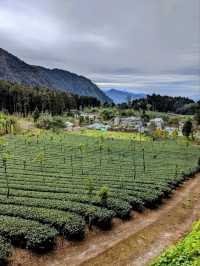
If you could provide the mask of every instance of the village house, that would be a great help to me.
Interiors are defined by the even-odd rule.
[[[96,114],[93,114],[81,112],[80,115],[80,117],[84,119],[85,120],[91,121],[95,121],[97,117]]]
[[[151,119],[148,124],[147,123],[148,128],[152,128],[151,127],[156,129],[160,129],[160,130],[164,129],[164,120],[161,118],[153,118],[155,119]]]
[[[141,118],[139,117],[132,116],[130,117],[115,117],[113,121],[113,126],[116,127],[127,128],[132,129],[136,131],[142,132],[144,131],[143,122]]]
[[[78,110],[71,110],[70,112],[72,113],[73,117],[77,119],[81,118],[85,120],[91,121],[95,121],[97,117],[97,116],[96,114],[92,114],[88,113]]]
[[[72,131],[73,130],[74,124],[68,121],[66,123],[65,121],[65,126],[64,130],[67,131]]]
[[[130,127],[141,126],[143,126],[143,123],[140,117],[130,116],[132,117],[127,117],[123,118],[117,117],[114,119],[114,126]]]

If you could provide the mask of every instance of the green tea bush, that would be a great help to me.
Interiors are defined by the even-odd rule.
[[[173,246],[170,248],[165,252],[156,260],[150,265],[153,266],[196,266],[200,265],[200,221],[198,221],[198,222],[194,224],[193,228],[191,233],[190,233],[181,241],[175,246]]]
[[[22,246],[20,247],[31,249],[35,251],[45,251],[53,248],[53,247],[55,243],[55,238],[58,234],[56,230],[40,223],[39,222],[13,217],[8,216],[0,215],[0,235],[1,235],[10,240],[13,245]]]
[[[64,235],[66,239],[80,239],[84,238],[85,226],[83,219],[79,216],[75,214],[67,212],[49,209],[33,207],[20,206],[12,204],[6,204],[10,200],[6,201],[5,199],[4,204],[0,204],[0,215],[6,215],[28,219],[38,221],[42,223],[48,224],[56,228],[60,233]]]
[[[8,257],[10,253],[11,249],[11,245],[8,240],[7,240],[3,237],[0,235],[0,265],[2,266],[6,266],[8,263]]]
[[[84,204],[76,202],[65,201],[57,200],[42,199],[21,197],[12,197],[8,199],[4,197],[0,196],[0,202],[3,203],[16,204],[24,206],[40,207],[44,207],[47,208],[46,213],[48,212],[48,209],[55,209],[65,211],[70,211],[78,214],[84,216],[84,217],[87,223],[89,219],[90,216],[93,224],[97,225],[100,227],[105,228],[107,223],[108,228],[111,224],[112,219],[115,214],[113,211],[97,207],[91,208],[91,206]],[[75,216],[75,213],[73,217],[77,217],[77,224],[79,219],[80,221],[80,216]],[[80,233],[82,230],[82,222],[80,222]],[[49,211],[49,217],[51,214],[53,217],[53,212],[52,210],[52,215]],[[42,216],[44,217],[45,213],[43,212]],[[39,208],[38,212],[42,213]],[[66,217],[68,213],[66,213],[65,217]],[[37,210],[36,208],[35,211]]]

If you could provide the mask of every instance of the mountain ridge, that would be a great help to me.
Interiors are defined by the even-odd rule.
[[[105,94],[110,98],[112,99],[114,103],[118,104],[122,103],[127,102],[128,98],[132,99],[130,100],[145,98],[146,96],[146,94],[142,93],[136,93],[125,91],[124,91],[117,89],[111,88],[107,90],[104,90]]]
[[[42,66],[37,66],[28,64],[14,55],[1,48],[0,49],[0,80],[6,80],[30,86],[43,86],[52,89],[61,90],[69,92],[83,96],[90,96],[95,97],[103,103],[106,102],[110,103],[113,101],[102,91],[89,79],[81,75],[76,74],[66,70],[56,68],[52,69],[47,68]]]

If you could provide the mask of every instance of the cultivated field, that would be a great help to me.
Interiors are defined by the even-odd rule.
[[[34,251],[46,251],[52,249],[57,235],[61,235],[70,240],[80,240],[84,238],[86,225],[99,227],[104,230],[111,228],[113,216],[126,219],[134,215],[134,211],[141,211],[145,208],[155,208],[161,203],[163,198],[169,197],[173,190],[182,182],[193,175],[198,170],[197,163],[200,155],[198,147],[170,140],[158,142],[142,141],[137,141],[133,139],[119,139],[102,135],[94,137],[64,133],[63,134],[46,133],[10,136],[1,141],[0,180],[0,259],[2,264],[8,255],[12,245],[30,249]]]

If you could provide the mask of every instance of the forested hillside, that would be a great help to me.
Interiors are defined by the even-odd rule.
[[[100,101],[93,97],[85,96],[80,96],[71,94],[67,92],[51,90],[46,88],[40,87],[30,87],[6,81],[0,81],[0,110],[5,110],[12,114],[16,112],[21,113],[25,115],[34,111],[37,106],[40,112],[44,112],[47,111],[53,114],[61,114],[65,111],[69,111],[71,109],[80,109],[80,107],[90,106],[94,107],[100,105]]]
[[[200,102],[196,103],[192,100],[186,97],[182,97],[180,96],[178,97],[164,96],[153,94],[154,95],[149,95],[144,99],[140,99],[134,100],[131,102],[131,106],[135,109],[140,109],[156,111],[161,112],[171,112],[181,114],[187,114],[189,115],[194,114],[199,107]]]

